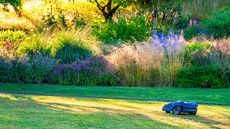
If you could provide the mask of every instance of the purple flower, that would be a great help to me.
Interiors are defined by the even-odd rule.
[[[63,71],[64,70],[69,67],[68,64],[64,64],[60,65],[57,65],[54,70],[54,73],[57,74],[61,74]]]
[[[106,71],[107,64],[108,66],[109,64],[105,59],[104,57],[91,57],[91,58],[81,61],[75,62],[71,64],[62,64],[58,65],[55,67],[54,72],[56,74],[62,74],[64,70],[70,70],[75,73],[86,72],[95,74],[97,73],[101,73],[105,71]]]
[[[165,48],[176,50],[180,48],[183,44],[185,41],[182,35],[181,34],[177,34],[171,31],[167,34],[164,34],[160,32],[154,32],[153,36],[152,37],[152,44],[158,48],[164,47]]]

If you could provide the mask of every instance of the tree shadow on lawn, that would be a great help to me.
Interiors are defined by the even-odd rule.
[[[43,96],[28,96],[8,95],[10,96],[1,99],[0,95],[0,102],[7,108],[13,105],[13,107],[11,107],[9,112],[6,111],[4,116],[12,116],[19,113],[20,115],[13,119],[7,119],[4,121],[15,121],[19,122],[24,123],[23,125],[32,123],[36,126],[54,128],[52,127],[74,128],[72,127],[79,128],[139,128],[204,128],[223,127],[228,126],[227,122],[222,122],[216,121],[211,118],[207,118],[207,115],[203,116],[204,113],[200,115],[193,116],[189,115],[185,116],[186,115],[175,116],[171,114],[167,114],[161,111],[161,107],[163,103],[159,102],[146,103],[135,103],[135,101],[118,100],[104,99],[83,99],[59,97]],[[28,118],[28,120],[23,121],[24,118]],[[20,126],[18,127],[31,127],[29,126]],[[2,111],[0,107],[0,112],[5,112]],[[30,119],[31,114],[33,119]]]
[[[0,128],[42,128],[85,128],[109,128],[107,129],[115,128],[176,128],[176,126],[161,122],[152,120],[145,116],[140,114],[133,114],[128,112],[119,114],[122,110],[109,109],[105,108],[101,108],[86,106],[76,106],[75,108],[79,108],[79,110],[69,110],[69,108],[74,108],[72,105],[65,104],[47,103],[43,103],[34,101],[32,97],[16,96],[9,96],[15,99],[11,99],[8,97],[3,98],[2,99],[0,95],[0,113],[1,111],[0,118],[1,123]],[[97,111],[89,110],[89,108],[97,108]],[[58,106],[67,108],[68,109],[63,109]]]
[[[209,125],[213,128],[230,128],[230,118],[229,114],[223,114],[225,115],[229,115],[225,117],[227,118],[225,119],[229,119],[225,122],[221,121],[223,120],[220,120],[224,118],[220,116],[210,115],[205,116],[207,117],[202,116],[198,113],[197,115],[193,115],[183,114],[181,116],[183,119],[190,120],[201,123]]]

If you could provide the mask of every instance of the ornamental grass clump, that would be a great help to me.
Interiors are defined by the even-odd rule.
[[[94,55],[101,52],[100,51],[98,47],[98,43],[99,44],[95,39],[88,34],[89,32],[89,30],[85,29],[80,29],[75,32],[68,31],[66,32],[59,33],[55,33],[56,38],[55,36],[52,40],[52,56],[59,61],[60,64],[70,64],[76,61],[82,61],[87,59]]]
[[[47,39],[45,35],[39,34],[33,34],[35,35],[31,35],[31,36],[26,38],[25,40],[21,42],[17,50],[17,54],[20,55],[24,55],[32,57],[38,55],[47,56],[51,56],[51,46],[49,40],[50,39]]]
[[[123,45],[123,47],[115,49],[113,53],[107,57],[110,63],[115,67],[117,71],[116,75],[122,85],[127,86],[173,86],[175,81],[175,77],[178,70],[180,70],[183,66],[183,58],[180,53],[183,47],[183,43],[184,41],[182,37],[171,32],[169,35],[165,35],[161,34],[154,35],[152,42],[147,42],[137,43],[133,45]]]
[[[75,61],[82,60],[84,60],[90,57],[92,53],[87,47],[83,45],[83,43],[79,41],[74,41],[76,40],[69,38],[71,37],[64,36],[60,36],[60,38],[58,40],[58,44],[55,45],[58,45],[54,47],[56,47],[56,51],[54,57],[55,58],[59,60],[61,64],[67,63],[71,63]]]

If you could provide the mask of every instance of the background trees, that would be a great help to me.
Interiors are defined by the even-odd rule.
[[[20,8],[22,5],[22,0],[0,0],[0,4],[4,4],[4,8],[7,9],[7,5],[10,4],[12,7],[13,5],[13,7],[15,11],[18,16],[21,16]]]

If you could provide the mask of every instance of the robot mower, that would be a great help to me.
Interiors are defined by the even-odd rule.
[[[197,109],[198,105],[196,102],[189,102],[179,101],[175,101],[177,102],[172,102],[167,104],[163,106],[162,110],[166,112],[167,113],[168,113],[172,112],[173,114],[178,115],[182,113],[186,113],[195,115],[197,113]]]

